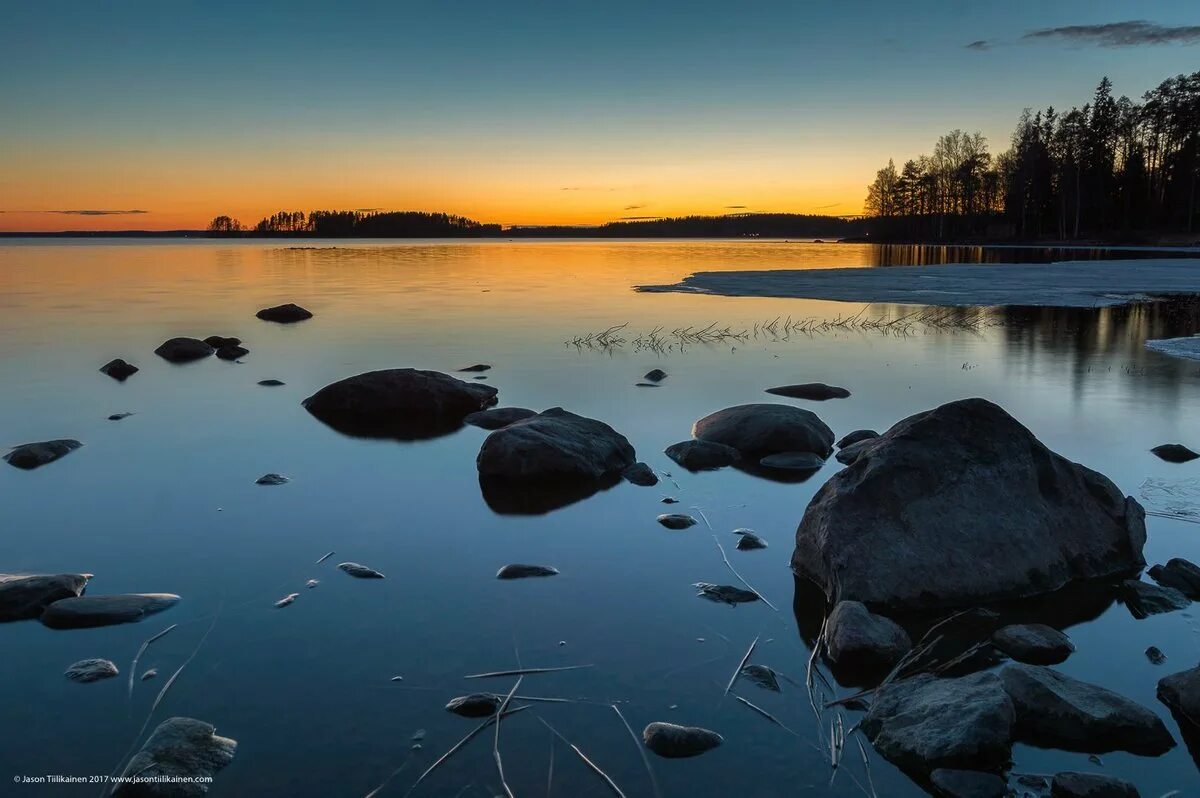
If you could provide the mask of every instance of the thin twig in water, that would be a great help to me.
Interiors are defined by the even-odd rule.
[[[317,560],[315,564],[320,564],[325,561],[332,556],[336,552],[330,551],[324,555],[319,559]]]
[[[558,737],[564,741],[580,758],[586,765],[601,777],[615,794],[621,798],[625,798],[625,795],[612,779],[597,765],[584,754],[578,747],[573,744],[540,716],[537,718]]]
[[[734,694],[733,697],[744,705],[751,709],[790,734],[798,737],[799,735],[766,710],[754,704],[741,696]]]
[[[869,758],[866,750],[860,738],[856,735],[855,739],[861,754],[869,788],[871,798],[878,798],[873,781]]]
[[[499,736],[503,714],[516,691],[519,687],[523,677],[519,677],[514,685],[498,707],[495,714],[496,719],[493,746],[493,754],[501,784],[508,798],[515,798],[515,797],[505,778],[502,760],[499,748]]]
[[[397,768],[382,782],[375,788],[365,795],[364,798],[374,798],[394,777],[398,775],[406,769],[411,759],[407,759]]]
[[[151,644],[159,639],[177,627],[177,623],[172,625],[152,636],[142,643],[131,663],[128,681],[128,696],[131,701],[132,695],[136,670],[141,657]]]
[[[405,794],[406,798],[415,790],[418,785],[438,767],[490,725],[496,721],[498,715],[491,715],[465,736],[440,757],[422,773]],[[503,716],[507,717],[530,708],[526,706],[520,706],[505,712]]]
[[[578,665],[558,667],[540,668],[523,668],[512,670],[489,672],[467,675],[462,678],[466,679],[472,679],[495,678],[511,676],[522,676],[527,675],[569,671],[594,667],[593,663],[592,664]]]
[[[734,568],[730,562],[722,545],[714,533],[713,538],[726,565],[733,574],[743,585],[748,590],[753,593],[769,607],[776,612],[780,611],[775,606],[758,591],[749,584]]]
[[[814,695],[815,685],[813,677],[814,671],[818,673],[816,661],[824,644],[824,640],[828,621],[828,615],[823,619],[822,624],[814,641],[812,650],[807,663],[805,680],[810,706],[813,710],[814,716],[819,723],[822,715]]]
[[[653,792],[656,798],[661,798],[661,794],[656,777],[648,757],[645,752],[645,747],[615,703],[612,707],[629,733],[642,759],[653,788]]]
[[[733,686],[740,675],[743,667],[745,666],[752,654],[760,637],[756,637],[752,642],[728,682],[723,695],[728,695]]]
[[[550,738],[550,749],[548,770],[547,779],[547,798],[550,798],[552,789],[554,765],[555,745],[556,737],[552,734]]]

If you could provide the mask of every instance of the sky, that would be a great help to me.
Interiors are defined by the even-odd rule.
[[[74,2],[0,0],[0,231],[201,228],[220,213],[251,223],[276,210],[367,209],[444,211],[500,224],[588,224],[624,218],[745,212],[858,213],[876,169],[930,151],[937,136],[956,128],[984,133],[994,153],[1003,150],[1021,108],[1083,105],[1102,76],[1111,77],[1116,93],[1137,97],[1167,77],[1200,69],[1200,7],[1192,0],[1153,2],[811,2],[526,2],[522,0],[370,3]]]

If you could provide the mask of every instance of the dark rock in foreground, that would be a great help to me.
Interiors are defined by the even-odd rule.
[[[249,353],[248,349],[239,345],[225,345],[216,350],[216,357],[222,360],[229,361],[234,361],[244,356]]]
[[[468,414],[464,419],[464,423],[488,430],[497,430],[516,422],[536,416],[537,412],[529,409],[516,407],[506,407],[478,411]]]
[[[1013,704],[994,673],[978,673],[958,678],[940,678],[924,674],[890,684],[876,694],[869,712],[860,726],[882,756],[909,773],[927,774],[940,768],[998,770],[1009,762],[1015,713]]]
[[[818,585],[830,600],[850,599],[893,609],[923,609],[966,606],[1049,593],[1074,581],[1130,573],[1141,567],[1145,533],[1144,510],[1104,476],[1053,453],[1000,407],[981,399],[967,399],[909,417],[869,443],[853,464],[833,476],[812,498],[797,531],[792,567]]]
[[[1054,775],[1051,785],[1051,798],[1140,798],[1137,788],[1129,782],[1105,775],[1074,772],[1061,772]]]
[[[509,564],[500,568],[496,575],[497,579],[506,580],[536,577],[546,577],[560,574],[557,568],[548,566],[521,564]]]
[[[70,680],[82,683],[89,683],[117,676],[119,672],[117,667],[111,660],[96,658],[78,661],[68,667],[64,674]]]
[[[801,384],[782,386],[766,389],[767,393],[786,397],[816,401],[824,401],[836,398],[848,398],[851,394],[847,389],[822,383]]]
[[[119,381],[123,382],[130,376],[139,371],[139,368],[128,363],[124,360],[120,358],[116,358],[107,363],[99,369],[99,371]]]
[[[1004,798],[1009,794],[1005,780],[994,774],[978,771],[941,768],[930,773],[930,783],[934,788],[935,794],[941,798]]]
[[[732,606],[742,603],[749,603],[760,600],[758,594],[752,591],[728,585],[719,585],[708,583],[700,582],[693,585],[697,590],[698,596],[717,603],[722,603]]]
[[[1165,677],[1157,683],[1157,696],[1160,701],[1172,710],[1175,715],[1195,728],[1200,729],[1200,665],[1191,669]]]
[[[697,439],[730,446],[745,454],[764,455],[783,452],[812,452],[824,458],[832,452],[833,433],[813,412],[787,405],[773,404],[747,404],[720,410],[697,421],[693,428],[693,436]]]
[[[838,449],[842,449],[857,443],[874,438],[879,437],[879,433],[873,430],[865,429],[861,429],[850,432],[837,441],[836,445]]]
[[[659,524],[671,530],[681,530],[689,528],[697,523],[695,519],[689,515],[676,513],[670,514],[660,514],[656,519]]]
[[[496,478],[534,485],[540,481],[563,482],[588,482],[618,475],[635,462],[635,451],[626,438],[602,422],[574,414],[559,408],[552,408],[535,416],[514,423],[493,432],[486,438],[477,457],[477,467],[481,478]]]
[[[275,473],[269,473],[260,477],[256,480],[256,484],[268,486],[276,486],[285,484],[290,481],[288,477]]]
[[[737,529],[732,532],[739,537],[736,547],[738,550],[745,551],[761,549],[765,549],[769,546],[765,540],[749,529]]]
[[[1151,452],[1163,460],[1172,463],[1181,463],[1188,462],[1195,459],[1200,458],[1200,454],[1180,444],[1171,443],[1154,447]]]
[[[4,460],[12,466],[26,470],[30,470],[52,462],[83,446],[81,442],[71,439],[58,439],[49,441],[23,444],[13,448],[8,454],[4,455]]]
[[[667,378],[667,373],[661,369],[655,368],[648,372],[643,377],[643,379],[652,382],[657,383]]]
[[[854,601],[841,601],[833,609],[828,618],[825,636],[826,649],[830,661],[841,666],[863,671],[886,671],[896,664],[912,647],[911,639],[904,629],[888,618],[872,613],[862,603]]]
[[[184,363],[202,359],[211,356],[215,351],[213,347],[203,341],[194,338],[184,337],[177,337],[168,340],[155,349],[155,354],[172,363]]]
[[[992,643],[1001,651],[1013,659],[1025,663],[1037,665],[1046,665],[1057,664],[1065,660],[1075,649],[1069,638],[1060,631],[1049,626],[1036,624],[1017,624],[1006,626],[996,631],[992,637]]]
[[[120,781],[112,794],[120,798],[197,798],[208,795],[212,777],[234,760],[237,746],[236,740],[216,735],[213,725],[192,718],[173,717],[166,720],[157,727],[142,748],[132,758],[123,772],[123,777],[139,776],[139,781]],[[170,777],[188,780],[184,781],[171,781]]]
[[[381,579],[385,578],[383,574],[373,569],[355,562],[342,562],[336,567],[353,577],[364,579]]]
[[[266,379],[258,381],[258,385],[266,387],[276,387],[286,385],[283,381],[276,379]]]
[[[255,315],[259,319],[281,323],[294,323],[312,318],[313,314],[306,309],[292,303],[288,303],[259,310]]]
[[[1149,576],[1164,587],[1174,588],[1193,600],[1200,600],[1200,568],[1189,561],[1181,558],[1172,558],[1164,565],[1153,565],[1148,572]]]
[[[136,622],[150,615],[165,611],[180,601],[179,595],[163,593],[143,594],[126,594],[70,597],[56,601],[47,606],[41,616],[41,622],[48,627],[57,629],[86,628]]]
[[[735,464],[741,460],[741,453],[733,447],[711,442],[695,440],[688,440],[668,446],[665,453],[670,459],[690,471],[714,470]]]
[[[642,462],[638,462],[621,472],[624,479],[633,484],[640,486],[652,486],[658,484],[659,478],[649,466]]]
[[[764,467],[774,469],[800,471],[814,471],[820,469],[826,461],[821,457],[811,452],[781,452],[763,457],[758,463]]]
[[[1132,615],[1139,620],[1153,615],[1167,613],[1188,607],[1191,601],[1185,594],[1171,587],[1163,587],[1132,579],[1123,581],[1121,588],[1121,597]]]
[[[722,744],[723,740],[721,734],[699,727],[690,727],[664,722],[653,722],[646,726],[643,732],[643,740],[647,748],[658,755],[667,758],[682,758],[700,755]]]
[[[1102,753],[1119,750],[1144,755],[1160,755],[1176,745],[1173,738],[1155,713],[1135,702],[1104,688],[1077,680],[1050,668],[1030,665],[1014,664],[1005,667],[1000,673],[1000,678],[1016,710],[1018,738],[1036,745],[1089,753]]]
[[[48,605],[61,599],[77,597],[84,591],[90,577],[82,574],[30,575],[16,575],[0,574],[0,622],[38,618]]]
[[[476,718],[485,717],[495,714],[501,703],[501,697],[490,693],[475,693],[464,696],[454,697],[445,707],[446,711],[465,717]]]
[[[205,338],[204,342],[213,348],[218,350],[224,347],[234,347],[239,346],[242,342],[240,338],[234,337],[228,337],[213,335]]]
[[[303,406],[313,415],[336,430],[354,435],[411,439],[434,437],[457,429],[466,415],[494,404],[498,390],[492,387],[463,381],[439,372],[405,368],[366,372],[328,385],[303,401]]]

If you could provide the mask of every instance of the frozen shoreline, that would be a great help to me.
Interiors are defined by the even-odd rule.
[[[1149,340],[1144,344],[1147,349],[1171,356],[1194,360],[1200,360],[1200,333],[1195,336]]]

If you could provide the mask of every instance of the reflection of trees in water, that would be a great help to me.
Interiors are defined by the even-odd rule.
[[[872,247],[871,266],[919,266],[953,264],[1004,263],[1045,263],[1078,260],[1114,260],[1186,257],[1196,253],[1161,250],[1122,250],[1076,247],[1011,247],[914,244],[881,244]]]

